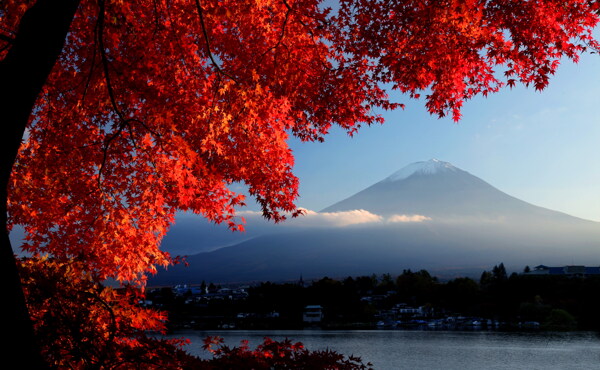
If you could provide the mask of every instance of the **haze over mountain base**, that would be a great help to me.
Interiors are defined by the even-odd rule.
[[[187,258],[188,266],[178,265],[161,272],[149,282],[156,285],[184,283],[193,284],[203,281],[222,282],[277,281],[330,277],[340,277],[388,273],[396,274],[405,269],[426,269],[439,276],[476,275],[502,261],[509,270],[521,270],[526,265],[600,265],[600,223],[585,220],[529,204],[503,193],[480,179],[445,162],[432,160],[412,164],[370,187],[309,217],[327,216],[331,220],[335,215],[360,216],[355,224],[332,223],[287,229],[275,234],[259,236],[235,245],[210,252],[193,255]]]

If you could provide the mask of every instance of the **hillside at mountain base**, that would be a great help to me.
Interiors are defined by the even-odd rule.
[[[502,261],[508,269],[521,270],[525,265],[552,264],[562,265],[569,264],[600,265],[600,223],[585,220],[530,204],[502,192],[477,177],[446,162],[431,160],[412,164],[367,188],[322,210],[322,214],[358,210],[364,210],[378,216],[381,221],[342,227],[304,227],[262,236],[211,252],[187,256],[188,267],[178,265],[161,272],[151,280],[151,284],[199,283],[203,281],[224,282],[277,281],[326,277],[340,277],[388,273],[397,274],[406,269],[426,269],[439,276],[475,275]],[[406,222],[393,222],[400,219]]]

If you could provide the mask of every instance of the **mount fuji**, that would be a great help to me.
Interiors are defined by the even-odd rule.
[[[380,215],[403,214],[421,214],[438,221],[490,221],[549,222],[557,219],[563,222],[573,222],[584,221],[562,213],[535,206],[520,200],[500,191],[479,178],[448,163],[435,159],[410,164],[383,180],[345,199],[326,208],[321,212],[336,212],[355,209],[363,209]]]
[[[322,210],[319,214],[323,216],[347,215],[358,211],[371,215],[370,222],[354,224],[345,227],[333,226],[289,228],[284,232],[261,236],[210,252],[197,254],[187,257],[189,267],[175,266],[151,279],[151,284],[198,283],[203,280],[217,282],[280,281],[297,279],[301,274],[304,278],[339,277],[388,273],[401,273],[403,269],[427,269],[438,276],[479,275],[481,271],[501,262],[514,271],[523,269],[524,265],[551,264],[564,265],[571,264],[600,265],[600,224],[530,204],[504,193],[477,177],[446,162],[435,159],[411,164],[367,188]]]

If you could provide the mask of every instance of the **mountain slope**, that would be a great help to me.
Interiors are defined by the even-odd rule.
[[[202,281],[227,282],[295,280],[301,275],[306,278],[341,277],[379,273],[399,273],[404,269],[425,269],[442,276],[471,272],[474,276],[502,261],[510,269],[521,270],[525,265],[544,264],[575,264],[600,265],[600,224],[532,205],[504,193],[478,178],[445,162],[431,160],[410,165],[362,191],[323,210],[323,212],[336,212],[363,209],[382,216],[381,222],[343,227],[317,228],[304,228],[272,235],[265,235],[233,246],[191,256],[187,259],[191,267],[176,266],[160,274],[150,282],[154,284],[197,283]],[[423,222],[391,222],[394,215],[423,215],[429,218]]]
[[[583,232],[557,232],[555,228],[550,228],[534,234],[524,229],[514,230],[506,226],[489,223],[476,226],[422,223],[398,225],[391,227],[360,227],[340,229],[312,229],[276,235],[267,235],[230,247],[223,248],[212,252],[193,255],[188,258],[189,267],[174,266],[166,273],[160,273],[151,284],[199,283],[203,281],[224,282],[277,281],[294,280],[302,275],[305,279],[318,278],[325,276],[340,278],[351,276],[389,273],[393,274],[400,273],[405,269],[426,269],[439,276],[450,276],[467,273],[476,278],[484,270],[502,261],[510,269],[521,270],[526,265],[546,264],[551,265],[577,264],[600,265],[599,230]]]
[[[431,160],[426,162],[418,162],[408,166],[385,179],[353,195],[322,210],[322,212],[335,212],[356,209],[364,209],[374,213],[383,215],[400,214],[417,214],[430,217],[435,220],[478,219],[496,220],[500,219],[531,220],[539,218],[556,219],[567,222],[584,221],[562,213],[535,206],[520,200],[502,192],[479,178],[448,163],[436,160]]]

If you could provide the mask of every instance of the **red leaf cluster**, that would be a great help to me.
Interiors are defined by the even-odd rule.
[[[340,14],[336,19],[340,26],[338,36],[342,50],[356,58],[367,58],[373,65],[375,78],[415,98],[423,91],[427,92],[426,105],[430,113],[440,116],[451,114],[455,121],[459,120],[461,107],[465,101],[479,94],[486,95],[506,86],[513,87],[517,81],[540,90],[546,87],[563,56],[577,62],[579,54],[589,48],[598,50],[599,43],[593,38],[592,31],[598,21],[599,2],[580,0],[565,1],[559,0],[528,1],[490,0],[393,1],[379,0],[342,0]]]
[[[86,265],[72,260],[67,261],[45,258],[27,258],[20,261],[20,269],[31,315],[44,358],[52,367],[75,369],[105,368],[116,369],[205,369],[242,368],[265,369],[281,368],[296,369],[366,369],[369,364],[364,365],[359,358],[345,356],[333,351],[309,351],[300,343],[292,343],[289,339],[279,342],[267,338],[255,349],[250,349],[246,341],[239,347],[231,348],[223,344],[223,339],[218,337],[205,338],[204,349],[212,353],[213,359],[203,361],[184,352],[184,346],[190,341],[177,339],[160,339],[166,330],[165,325],[166,316],[161,312],[146,308],[139,304],[143,296],[141,290],[131,287],[116,289],[105,286],[95,277],[86,270]]]
[[[236,369],[240,368],[255,369],[325,369],[348,370],[370,369],[371,363],[364,364],[361,359],[353,356],[348,357],[331,350],[309,351],[300,342],[294,343],[290,340],[275,341],[267,337],[253,351],[245,341],[238,347],[231,348],[223,344],[223,339],[219,337],[209,337],[205,339],[204,349],[209,350],[213,355],[213,359],[209,360],[205,365],[207,369]]]
[[[182,361],[190,360],[181,348],[188,341],[175,339],[167,340],[158,338],[156,334],[164,333],[166,316],[160,312],[140,306],[139,301],[143,296],[140,290],[131,287],[116,289],[104,286],[86,270],[86,265],[75,261],[62,261],[46,258],[28,258],[20,261],[20,270],[31,316],[44,358],[54,368],[85,369],[96,368],[129,369],[180,368]]]

